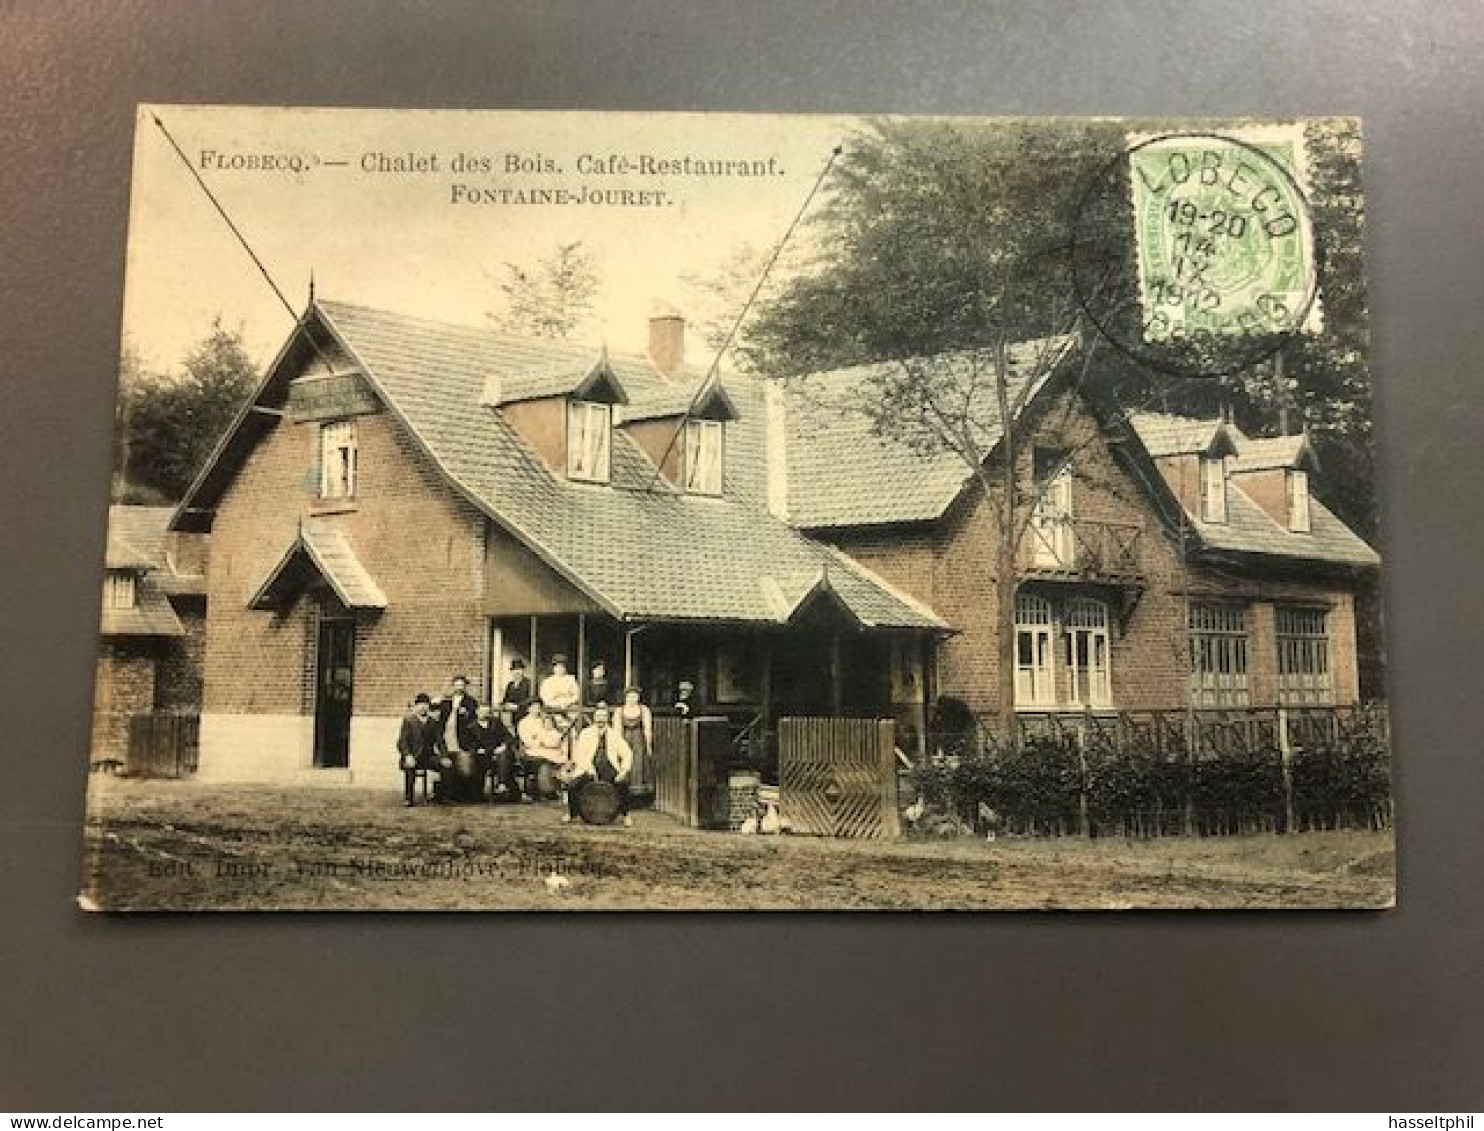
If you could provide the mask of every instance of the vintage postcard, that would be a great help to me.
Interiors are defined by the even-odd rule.
[[[1394,856],[1364,269],[1361,123],[1355,120],[951,119],[159,106],[137,112],[113,491],[105,560],[82,901],[87,909],[636,909],[1383,908],[1394,903]]]

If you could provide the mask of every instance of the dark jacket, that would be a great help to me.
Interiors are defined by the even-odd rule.
[[[536,697],[533,681],[528,677],[523,677],[519,679],[513,679],[507,683],[502,699],[502,704],[513,706],[516,719],[524,715],[528,706]]]
[[[405,716],[402,721],[397,744],[399,758],[411,757],[417,768],[426,768],[430,765],[440,743],[437,716],[430,714],[426,720],[419,718],[415,712]]]
[[[515,739],[500,719],[492,716],[486,723],[476,722],[471,732],[471,749],[480,754],[491,756],[501,745],[513,746]]]
[[[474,697],[466,692],[460,701],[458,707],[458,716],[455,726],[459,749],[474,750],[473,729],[475,725],[478,702]],[[450,713],[453,709],[453,697],[445,697],[437,704],[436,717],[441,734],[444,733]]]

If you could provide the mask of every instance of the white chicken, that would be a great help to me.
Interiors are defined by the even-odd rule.
[[[905,808],[903,815],[914,828],[926,813],[925,799],[920,796]]]
[[[543,880],[544,887],[554,894],[559,893],[569,887],[571,882],[569,878],[560,874],[554,868]]]
[[[758,830],[758,819],[754,816],[743,821],[738,831],[744,835],[755,835]]]
[[[781,832],[782,822],[777,805],[767,804],[764,814],[759,824],[759,832],[766,835],[775,835]]]

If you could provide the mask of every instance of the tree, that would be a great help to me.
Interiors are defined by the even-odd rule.
[[[999,700],[1006,711],[1014,701],[1016,556],[1055,468],[1026,471],[1024,397],[1054,369],[1127,412],[1143,403],[1212,415],[1228,406],[1251,428],[1272,428],[1292,382],[1305,419],[1320,436],[1346,436],[1370,428],[1358,231],[1358,149],[1343,122],[1311,129],[1313,208],[1326,316],[1324,334],[1290,339],[1285,375],[1264,383],[1264,363],[1217,380],[1172,378],[1110,348],[1089,317],[1104,327],[1139,317],[1131,217],[1123,192],[1089,192],[1115,169],[1130,130],[1157,132],[1164,123],[1077,122],[975,123],[886,121],[861,130],[846,148],[812,227],[823,254],[816,270],[797,276],[761,306],[744,348],[759,372],[782,376],[878,362],[858,404],[840,410],[865,412],[877,433],[924,452],[951,453],[967,465],[990,510],[995,548],[990,555],[998,598]],[[1371,515],[1368,460],[1365,472],[1354,476],[1345,517]],[[1098,269],[1074,273],[1073,257]],[[1063,448],[1066,467],[1077,445]]]
[[[500,288],[505,297],[505,308],[488,316],[504,332],[557,340],[568,340],[591,316],[599,282],[592,256],[579,241],[559,245],[552,254],[529,266],[508,262],[504,265],[506,277]]]
[[[187,353],[177,374],[150,373],[128,347],[121,358],[118,469],[115,480],[115,499],[122,502],[179,502],[223,433],[257,385],[258,374],[244,347],[240,331],[228,331],[215,319],[208,334]]]
[[[1080,383],[1101,349],[1070,279],[1067,258],[1077,214],[1079,173],[1116,153],[1120,135],[1108,124],[983,125],[884,122],[860,132],[846,150],[816,227],[831,255],[821,271],[797,277],[763,308],[748,337],[754,363],[765,373],[792,374],[866,363],[874,364],[855,403],[838,409],[866,413],[875,432],[923,454],[952,454],[970,471],[990,517],[994,546],[989,555],[997,598],[1000,705],[1005,712],[1014,703],[1015,607],[1021,549],[1042,498],[1063,468],[1073,468],[1077,444],[1062,444],[1058,466],[1035,469],[1022,448],[1023,411],[1045,382],[1059,372]],[[1067,414],[1053,428],[1066,429]]]

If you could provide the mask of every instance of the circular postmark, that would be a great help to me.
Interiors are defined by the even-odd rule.
[[[1302,137],[1277,135],[1254,141],[1218,133],[1163,133],[1138,139],[1102,168],[1082,193],[1075,222],[1072,267],[1078,302],[1105,338],[1125,354],[1154,370],[1186,377],[1214,377],[1241,371],[1277,351],[1293,334],[1318,327],[1318,278],[1311,212],[1297,174],[1302,156]]]

